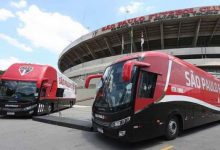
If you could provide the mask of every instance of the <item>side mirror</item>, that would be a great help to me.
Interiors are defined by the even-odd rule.
[[[37,87],[40,88],[42,88],[40,87],[45,85],[43,84],[45,84],[49,81],[48,78],[43,78],[42,80],[38,80],[37,83]]]
[[[95,75],[90,75],[86,77],[85,84],[85,88],[88,88],[89,86],[90,80],[94,78],[102,78],[104,76],[101,74],[93,74]]]
[[[1,79],[2,75],[0,75],[0,87],[2,84],[2,80]]]
[[[45,88],[47,88],[51,86],[52,85],[47,82],[49,81],[48,78],[43,78],[43,85],[41,85]]]
[[[150,64],[148,63],[146,63],[134,60],[129,60],[131,61],[128,61],[123,65],[122,76],[123,81],[126,82],[130,81],[132,74],[132,70],[134,66],[141,67],[150,67]]]
[[[44,83],[42,86],[45,88],[48,88],[52,85],[48,83]]]

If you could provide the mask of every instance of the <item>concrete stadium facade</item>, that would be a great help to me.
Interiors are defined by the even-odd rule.
[[[161,51],[176,56],[189,62],[209,72],[213,72],[218,76],[220,72],[220,6],[208,6],[204,7],[190,8],[185,9],[168,11],[129,19],[112,24],[85,35],[73,42],[64,49],[60,55],[58,62],[59,70],[79,84],[79,88],[83,86],[84,77],[89,74],[98,73],[103,72],[106,66],[110,64],[116,59],[133,52],[133,53],[143,51]],[[141,40],[145,40],[144,41],[141,46]],[[93,81],[94,85],[97,81]]]

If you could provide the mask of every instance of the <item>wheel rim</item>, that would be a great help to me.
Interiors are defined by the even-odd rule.
[[[177,131],[177,125],[176,121],[172,120],[171,119],[168,125],[169,132],[171,135],[175,135]]]

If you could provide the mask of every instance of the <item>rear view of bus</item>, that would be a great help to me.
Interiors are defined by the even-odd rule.
[[[170,140],[175,139],[178,135],[180,130],[184,130],[196,126],[215,121],[220,119],[219,95],[220,91],[220,81],[213,76],[192,65],[172,56],[163,53],[155,52],[146,52],[142,53],[132,54],[117,61],[108,67],[106,69],[103,75],[98,74],[88,76],[86,80],[85,87],[89,87],[89,81],[93,78],[101,78],[95,100],[93,106],[93,123],[94,129],[103,134],[111,137],[129,141],[138,141],[165,135],[166,139]]]

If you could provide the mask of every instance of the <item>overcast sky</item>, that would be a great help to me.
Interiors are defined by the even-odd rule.
[[[5,70],[11,64],[17,62],[22,62],[44,64],[53,65],[56,69],[59,55],[64,48],[72,41],[87,33],[109,24],[115,23],[119,21],[133,17],[169,10],[184,8],[205,6],[220,5],[220,0],[165,0],[167,1],[159,0],[89,0],[15,0],[0,0],[0,70]],[[126,13],[128,9],[129,13]]]

